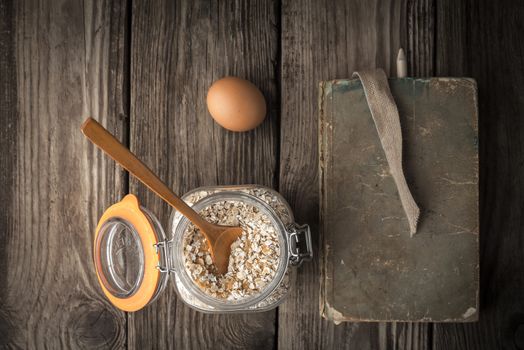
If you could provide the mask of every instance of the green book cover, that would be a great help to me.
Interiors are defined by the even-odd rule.
[[[400,78],[389,80],[391,91],[399,110],[403,141],[403,167],[408,185],[421,211],[417,234],[411,238],[407,221],[360,82],[356,79],[328,81],[320,83],[319,120],[321,219],[320,226],[322,241],[320,311],[325,318],[335,321],[398,321],[465,322],[478,320],[479,257],[478,178],[478,119],[476,82],[465,78],[436,78],[424,79]]]

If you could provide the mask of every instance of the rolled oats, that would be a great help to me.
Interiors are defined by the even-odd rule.
[[[207,241],[195,225],[189,224],[184,236],[184,258],[186,270],[197,285],[207,294],[217,298],[229,300],[239,300],[249,296],[258,294],[271,282],[275,275],[279,264],[280,256],[280,247],[276,229],[267,215],[254,206],[240,201],[220,201],[209,206],[200,211],[200,215],[210,222],[215,224],[233,226],[239,225],[243,230],[242,234],[231,246],[231,252],[227,274],[218,275],[207,247]]]
[[[212,270],[206,275],[209,279],[207,292],[202,288],[208,295],[216,294],[218,300],[228,301],[241,300],[249,295],[253,296],[259,293],[270,293],[255,305],[249,306],[249,310],[262,310],[275,305],[282,301],[290,286],[290,276],[291,270],[283,266],[286,271],[279,285],[271,291],[264,291],[267,286],[264,276],[275,276],[276,268],[262,267],[261,271],[262,277],[258,276],[251,281],[257,290],[249,290],[250,284],[247,276],[253,267],[253,262],[245,261],[245,269],[236,271],[236,280],[230,278],[220,288],[218,283],[220,276],[215,275]],[[245,193],[256,197],[268,204],[275,212],[285,226],[291,225],[294,221],[291,210],[285,201],[281,199],[280,195],[271,189],[259,186],[244,186],[242,187],[224,187],[202,188],[184,196],[184,201],[191,206],[202,199],[213,194],[223,192],[234,192]],[[208,266],[212,264],[211,256],[206,254],[207,250],[201,251],[206,243],[198,231],[192,233],[194,237],[194,243],[185,246],[188,251],[183,251],[182,260],[191,279],[198,285],[206,282],[206,278],[199,282],[201,275],[195,279],[187,267],[188,263],[199,274],[205,274],[206,260]],[[184,300],[192,305],[201,309],[210,310],[208,305],[191,293],[177,275],[175,275],[176,282],[179,293],[183,296]],[[253,248],[250,241],[245,241],[242,250],[248,256],[252,254]],[[179,213],[175,213],[172,227],[174,231],[182,217]],[[196,267],[191,255],[189,261],[186,257],[195,253],[198,257],[197,263],[200,267]],[[241,288],[248,291],[243,297],[236,289]],[[229,296],[223,299],[218,294],[225,295],[228,288],[231,292]],[[271,246],[270,242],[258,246],[262,249],[267,245]],[[184,234],[185,240],[190,238],[189,234]]]

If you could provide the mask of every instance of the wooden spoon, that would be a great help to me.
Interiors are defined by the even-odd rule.
[[[166,202],[190,220],[193,224],[197,226],[207,239],[210,253],[219,273],[224,274],[227,272],[230,253],[230,246],[242,234],[242,229],[238,227],[216,225],[208,222],[182,200],[165,184],[143,163],[128,149],[123,145],[119,141],[94,119],[88,118],[81,127],[82,132],[88,139],[102,150],[159,196]]]

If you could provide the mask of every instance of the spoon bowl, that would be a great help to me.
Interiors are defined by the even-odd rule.
[[[210,249],[213,260],[218,272],[221,274],[225,274],[227,272],[229,263],[229,258],[231,251],[231,245],[241,236],[242,232],[242,228],[238,227],[226,227],[220,234],[216,239],[212,245],[212,248]],[[222,254],[216,254],[217,252],[225,252]],[[215,255],[213,257],[213,252],[215,252]],[[220,228],[224,228],[222,225]]]

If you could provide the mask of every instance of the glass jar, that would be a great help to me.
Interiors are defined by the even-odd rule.
[[[185,265],[184,248],[184,237],[190,221],[175,210],[170,217],[170,238],[166,238],[164,231],[155,216],[140,204],[135,196],[129,195],[106,211],[100,220],[95,235],[94,256],[96,272],[101,286],[105,294],[115,306],[125,311],[137,311],[155,300],[165,287],[170,274],[178,295],[186,304],[199,311],[212,313],[252,312],[269,310],[279,305],[284,299],[289,289],[289,275],[294,272],[289,266],[297,266],[312,256],[311,236],[308,225],[299,226],[295,223],[291,209],[285,200],[278,192],[266,187],[254,185],[244,186],[222,186],[198,188],[181,197],[198,212],[218,202],[241,202],[256,208],[269,219],[277,234],[280,254],[274,277],[257,294],[236,300],[227,300],[208,295],[193,281]]]

